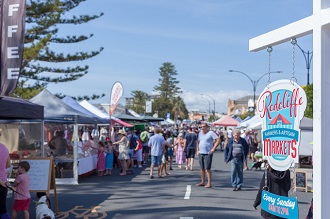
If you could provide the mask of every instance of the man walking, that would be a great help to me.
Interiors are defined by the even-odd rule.
[[[198,186],[203,186],[206,188],[210,188],[212,187],[211,180],[212,175],[211,173],[211,169],[213,154],[220,141],[219,137],[212,131],[209,130],[209,127],[207,123],[203,123],[201,126],[201,130],[198,135],[197,151],[196,151],[199,156],[199,161],[201,172],[200,170],[201,176],[201,182],[195,185]],[[205,186],[205,172],[208,180],[208,182]]]
[[[156,164],[158,168],[158,178],[162,178],[160,165],[163,152],[163,151],[165,148],[165,141],[164,137],[160,135],[161,130],[157,127],[154,128],[154,132],[155,134],[151,137],[150,137],[148,145],[151,149],[151,158],[150,175],[150,179],[153,179],[153,170],[155,166]]]
[[[186,170],[190,169],[191,171],[193,170],[194,158],[195,158],[197,141],[198,139],[196,133],[194,133],[191,127],[189,127],[187,128],[188,134],[187,132],[185,136],[186,142],[185,140],[186,145],[185,146],[186,150],[186,154],[187,162]]]
[[[231,173],[231,183],[234,191],[242,190],[241,189],[243,181],[243,164],[246,160],[249,149],[249,147],[245,139],[240,137],[241,133],[239,129],[235,129],[234,134],[232,138],[228,140],[228,143],[225,149],[225,153],[224,155],[225,161],[226,163],[231,162],[231,169],[230,167]]]

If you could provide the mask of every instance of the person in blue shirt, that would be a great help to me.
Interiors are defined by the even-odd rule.
[[[198,154],[199,158],[199,162],[201,171],[200,170],[201,176],[201,182],[195,185],[198,186],[203,186],[206,188],[210,188],[212,187],[211,180],[212,176],[211,171],[212,160],[214,151],[215,151],[217,146],[219,145],[220,139],[214,132],[210,130],[208,124],[204,122],[201,126],[201,130],[198,135],[198,138],[196,154]],[[209,182],[205,186],[205,173]]]
[[[162,178],[160,164],[161,164],[161,160],[165,146],[165,141],[164,137],[160,135],[161,131],[161,129],[157,127],[154,128],[154,133],[155,133],[149,140],[148,145],[151,149],[151,158],[150,175],[150,179],[153,179],[153,170],[156,165],[158,168],[158,178]]]

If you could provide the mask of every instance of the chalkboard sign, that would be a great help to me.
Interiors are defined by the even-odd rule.
[[[297,188],[304,189],[306,193],[308,189],[307,186],[307,172],[301,171],[296,171],[295,174],[295,181],[294,179],[295,185],[295,192]]]
[[[50,190],[51,178],[53,170],[53,165],[52,158],[30,158],[32,159],[26,158],[24,158],[20,160],[29,162],[30,166],[30,170],[26,173],[28,174],[30,178],[30,182],[29,189],[31,192],[46,192]]]

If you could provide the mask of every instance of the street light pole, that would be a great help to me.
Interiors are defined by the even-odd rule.
[[[254,95],[253,96],[254,109],[253,109],[255,114],[256,104],[255,105],[256,94],[256,90],[258,83],[262,77],[264,77],[266,75],[274,73],[282,73],[282,71],[274,71],[266,73],[261,76],[256,80],[252,80],[250,76],[243,72],[234,70],[229,70],[229,72],[233,72],[240,73],[244,75],[251,81],[253,88]]]
[[[201,94],[203,97],[203,95],[207,96],[213,100],[213,117],[214,115],[213,121],[215,121],[215,100],[209,95],[205,94]]]
[[[202,96],[202,98],[207,101],[208,101],[209,105],[208,117],[210,117],[210,105],[211,105],[210,101]]]
[[[304,56],[306,64],[307,74],[307,85],[310,85],[309,76],[310,69],[313,55],[313,52],[308,51],[306,52],[299,46],[297,42],[295,42],[295,45],[297,45],[299,49],[300,49]]]

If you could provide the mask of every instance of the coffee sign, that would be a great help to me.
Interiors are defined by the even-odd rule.
[[[288,169],[293,162],[298,164],[299,156],[300,132],[299,126],[300,121],[303,117],[307,102],[305,91],[296,83],[290,80],[279,80],[268,85],[261,94],[257,103],[257,110],[258,114],[262,120],[262,131],[263,153],[264,159],[268,160],[269,165],[275,170],[284,171]]]

